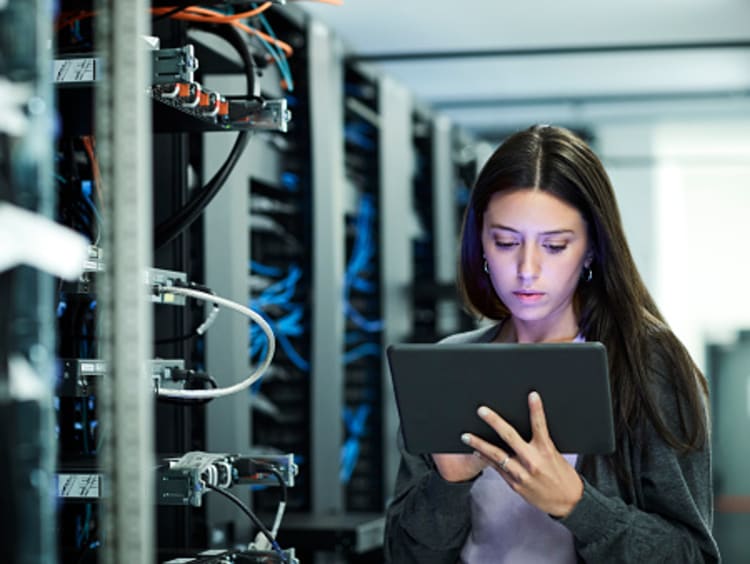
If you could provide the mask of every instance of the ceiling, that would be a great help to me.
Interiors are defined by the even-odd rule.
[[[487,136],[532,122],[552,122],[580,126],[599,120],[654,119],[664,116],[750,115],[750,0],[637,0],[616,3],[586,0],[508,2],[504,0],[465,0],[451,3],[434,0],[346,0],[343,6],[306,2],[303,9],[333,29],[355,56],[371,63],[406,86],[418,100],[436,108],[472,133]]]

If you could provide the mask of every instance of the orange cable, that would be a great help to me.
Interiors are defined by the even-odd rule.
[[[264,32],[248,26],[239,22],[235,22],[232,24],[252,35],[257,35],[261,37],[266,41],[275,45],[285,52],[287,59],[293,55],[293,48],[287,43],[272,37]]]
[[[92,170],[95,189],[100,203],[103,203],[103,196],[101,184],[101,175],[98,162],[95,155],[94,146],[94,136],[85,135],[81,137],[86,152],[89,159]]]
[[[273,44],[282,49],[287,57],[293,56],[293,48],[287,43],[270,36],[261,31],[234,20],[228,21],[222,21],[224,15],[209,9],[193,6],[175,14],[171,17],[175,19],[208,23],[229,23],[251,35],[258,35],[268,42]]]
[[[254,17],[266,11],[272,6],[272,2],[267,1],[255,9],[229,15],[216,11],[196,6],[191,6],[187,7],[181,11],[174,14],[175,17],[179,17],[180,14],[188,11],[201,13],[213,16],[214,23],[231,23],[237,20]],[[153,8],[152,12],[156,14],[165,13],[177,7],[162,7],[160,8]]]
[[[77,12],[65,12],[61,13],[55,25],[55,29],[59,30],[78,21],[84,20],[94,16],[96,12],[92,11],[86,11],[82,10]],[[62,19],[64,17],[67,19]]]

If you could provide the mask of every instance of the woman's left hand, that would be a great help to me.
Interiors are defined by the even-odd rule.
[[[532,392],[529,396],[529,402],[532,439],[527,443],[510,424],[489,408],[482,407],[478,410],[479,416],[495,430],[499,436],[516,453],[512,457],[504,450],[470,434],[463,435],[461,439],[489,462],[491,466],[501,475],[508,485],[528,502],[543,511],[555,517],[566,517],[583,495],[583,483],[577,472],[565,459],[556,448],[549,435],[546,419],[541,399],[538,393]]]

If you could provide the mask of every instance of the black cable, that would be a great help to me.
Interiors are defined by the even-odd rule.
[[[213,177],[203,188],[194,191],[189,201],[173,215],[156,226],[154,234],[154,248],[158,249],[170,242],[193,223],[199,216],[225,183],[247,145],[250,137],[250,131],[244,130],[239,133],[233,146],[226,160]],[[213,25],[198,25],[194,26],[214,33],[225,39],[237,50],[244,64],[246,76],[248,99],[254,98],[256,79],[256,64],[243,37],[234,25],[215,24]]]
[[[216,398],[174,398],[157,395],[156,399],[159,403],[183,406],[191,406],[191,407],[204,405]]]
[[[216,398],[174,398],[165,396],[157,395],[156,398],[159,403],[186,406],[197,406],[206,404]],[[207,382],[212,389],[216,389],[219,387],[217,382],[209,373],[197,372],[189,370],[185,372],[186,385],[184,389],[205,389],[205,387],[201,388],[191,387],[190,384],[197,381]]]
[[[156,227],[154,235],[154,248],[158,249],[170,242],[193,223],[200,215],[206,207],[215,196],[226,181],[247,145],[250,135],[248,131],[241,131],[238,136],[228,158],[212,179],[201,189],[196,191],[188,203],[176,213]]]
[[[211,388],[216,389],[219,387],[217,381],[210,375],[206,373],[196,372],[191,372],[188,376],[188,384],[193,381],[197,381],[208,382]],[[189,389],[195,389],[193,388],[186,388]]]
[[[199,335],[195,332],[200,325],[198,325],[188,334],[167,338],[155,339],[153,344],[158,345],[174,344],[176,343],[188,340]]]
[[[280,489],[281,487],[282,497],[281,501],[286,504],[288,500],[288,491],[285,479],[279,469],[274,465],[258,463],[256,462],[257,469],[261,471],[270,473],[274,475],[279,483]]]
[[[244,512],[260,530],[277,553],[281,556],[283,561],[287,561],[286,560],[278,544],[266,527],[260,520],[241,500],[225,489],[206,483],[206,487],[218,493],[231,501]]]

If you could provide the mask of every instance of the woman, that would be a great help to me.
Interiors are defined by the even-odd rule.
[[[510,137],[498,148],[481,171],[468,203],[462,230],[459,283],[466,304],[473,313],[498,322],[489,327],[448,337],[444,342],[509,342],[528,343],[583,340],[603,342],[608,352],[617,449],[612,456],[561,456],[548,436],[542,398],[533,392],[529,397],[533,436],[527,443],[496,413],[481,407],[478,414],[514,450],[512,455],[468,433],[461,437],[476,453],[413,456],[403,450],[394,499],[388,508],[385,547],[387,560],[394,563],[577,562],[719,562],[718,548],[712,536],[712,491],[706,381],[666,323],[640,278],[625,238],[613,190],[600,161],[584,142],[566,129],[538,125]]]

